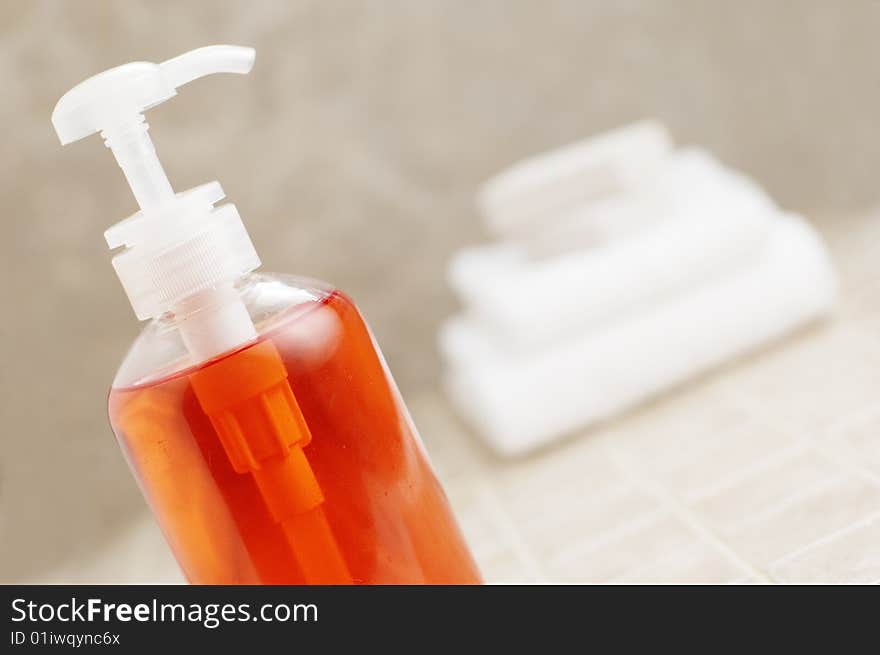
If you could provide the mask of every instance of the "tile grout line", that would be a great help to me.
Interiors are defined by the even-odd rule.
[[[611,446],[606,446],[609,457],[631,482],[635,486],[641,488],[668,510],[708,544],[714,548],[730,561],[753,577],[765,583],[776,582],[768,573],[757,567],[742,556],[719,535],[707,526],[673,494],[656,482],[649,482],[628,465],[624,456]]]
[[[800,556],[814,549],[831,542],[851,532],[859,529],[876,521],[880,518],[880,511],[878,511],[836,530],[822,536],[806,544],[801,546],[777,559],[771,563],[771,567],[776,567]]]
[[[640,575],[647,571],[651,571],[653,567],[652,563],[643,562],[635,568],[620,574],[608,580],[608,584],[628,584],[628,581],[634,580],[638,580]],[[699,542],[681,549],[686,554],[696,553],[698,545],[704,547],[708,545],[703,542]],[[673,584],[678,584],[681,582],[673,582]]]
[[[801,503],[839,485],[844,478],[838,474],[818,480],[813,486],[808,486],[786,495],[774,503],[769,503],[761,509],[754,512],[746,518],[732,524],[733,529],[740,530],[782,514]]]
[[[876,485],[880,485],[880,476],[855,462],[843,453],[838,452],[833,448],[820,443],[823,437],[809,436],[800,440],[804,443],[806,449],[835,464],[860,478],[866,479]],[[728,396],[733,397],[734,402],[739,402],[744,409],[755,412],[776,429],[790,435],[799,433],[795,426],[788,421],[781,422],[770,413],[765,411],[759,406],[752,407],[752,405],[744,395],[730,391]],[[868,409],[851,420],[844,420],[829,426],[823,431],[824,441],[841,438],[829,435],[854,424],[858,425],[862,420],[875,416],[875,410]]]
[[[852,460],[846,454],[839,452],[828,446],[813,442],[811,442],[810,447],[815,453],[824,458],[831,461],[859,477],[866,479],[875,485],[880,486],[880,475]]]
[[[853,461],[850,457],[827,444],[829,439],[839,439],[844,438],[834,433],[865,420],[876,416],[876,410],[871,408],[860,412],[856,418],[846,418],[825,428],[822,434],[824,438],[811,435],[803,439],[807,449],[851,474],[874,485],[880,486],[880,477],[871,470]],[[880,513],[874,512],[860,518],[848,525],[821,536],[809,543],[801,546],[772,562],[770,566],[775,567],[788,560],[834,539],[851,530],[876,519]],[[748,411],[753,411],[773,426],[787,434],[797,434],[796,426],[787,421],[781,422],[759,406],[752,407],[745,395],[730,390],[727,395],[734,398],[734,402],[738,402]]]
[[[831,423],[824,431],[826,435],[838,433],[854,427],[859,427],[865,424],[866,422],[880,419],[880,409],[876,406],[870,406],[857,412],[853,412],[844,417]]]
[[[475,487],[482,506],[486,509],[488,517],[496,531],[502,538],[502,542],[510,545],[517,557],[524,566],[529,574],[539,583],[544,583],[548,581],[548,577],[518,530],[515,524],[510,518],[500,501],[495,490],[490,483],[484,480],[478,480]]]
[[[581,543],[567,547],[551,559],[554,564],[564,566],[601,549],[618,540],[634,534],[662,518],[662,508],[654,509],[635,518],[631,518],[628,522],[606,530],[596,537],[588,539]]]
[[[601,491],[591,496],[591,501],[600,503],[607,502],[613,502],[624,496],[625,492],[629,490],[629,485],[617,482],[614,483]],[[554,522],[558,522],[558,518],[551,513],[544,513],[538,518],[524,525],[530,530],[541,529],[547,529],[549,523],[551,529]],[[600,538],[588,538],[583,541],[591,544]],[[602,534],[607,534],[607,530]]]
[[[801,443],[795,443],[783,447],[760,460],[747,464],[719,477],[715,482],[705,486],[698,491],[686,497],[689,503],[696,503],[707,499],[713,496],[729,491],[755,475],[758,475],[796,458],[807,451]]]

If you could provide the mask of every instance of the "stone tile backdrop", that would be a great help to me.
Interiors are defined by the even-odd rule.
[[[110,266],[101,231],[135,208],[116,166],[96,138],[60,149],[48,121],[54,101],[73,84],[107,67],[135,59],[160,60],[194,47],[219,42],[250,44],[258,49],[258,63],[250,78],[205,79],[150,114],[155,141],[176,189],[219,178],[247,222],[267,269],[304,273],[330,280],[354,294],[371,322],[406,395],[425,392],[439,373],[432,333],[455,305],[443,282],[444,261],[452,249],[484,237],[471,205],[479,182],[511,161],[644,116],[665,120],[679,141],[704,144],[763,183],[782,204],[814,216],[844,216],[875,202],[880,155],[876,50],[880,5],[870,2],[732,2],[621,0],[614,2],[411,1],[25,2],[0,2],[0,126],[4,173],[0,178],[3,368],[0,377],[0,580],[28,578],[90,552],[109,532],[122,533],[145,510],[106,426],[103,400],[113,372],[137,326]],[[813,560],[792,559],[785,570],[813,566]]]

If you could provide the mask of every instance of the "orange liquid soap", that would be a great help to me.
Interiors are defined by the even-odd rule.
[[[204,363],[131,385],[112,389],[109,400],[111,422],[121,446],[188,580],[200,584],[479,584],[480,576],[408,415],[368,329],[352,301],[335,290],[318,299],[281,312],[254,342]],[[229,428],[231,409],[240,413]]]

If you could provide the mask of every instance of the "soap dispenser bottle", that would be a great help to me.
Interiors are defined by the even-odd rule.
[[[114,68],[84,81],[60,98],[51,119],[63,145],[99,132],[126,176],[141,210],[105,231],[116,271],[139,320],[149,321],[126,355],[108,394],[111,428],[188,581],[201,584],[390,584],[479,583],[481,578],[369,328],[351,299],[330,285],[299,277],[254,272],[261,264],[234,204],[217,204],[225,196],[217,181],[175,194],[156,155],[142,112],[174,96],[178,87],[210,73],[249,73],[255,57],[252,48],[210,45],[159,64],[138,62]]]

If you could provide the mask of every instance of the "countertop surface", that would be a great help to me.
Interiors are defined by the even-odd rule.
[[[521,460],[500,460],[486,450],[451,411],[442,395],[431,390],[409,398],[409,407],[487,581],[501,583],[579,582],[690,583],[769,582],[880,582],[880,330],[880,282],[875,274],[880,221],[875,215],[820,226],[834,256],[841,279],[841,298],[834,316],[694,382],[612,422]],[[101,551],[45,575],[53,582],[177,582],[183,580],[152,521],[136,523]]]

